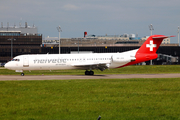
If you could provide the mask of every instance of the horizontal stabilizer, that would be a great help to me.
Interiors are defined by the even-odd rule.
[[[157,39],[161,38],[166,39],[164,38],[176,37],[174,36],[162,36],[160,37],[152,37],[153,39]]]

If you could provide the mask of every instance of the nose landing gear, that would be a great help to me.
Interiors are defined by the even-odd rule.
[[[21,76],[24,76],[24,73],[21,73]]]
[[[85,74],[86,75],[94,75],[94,71],[87,71],[86,69]]]

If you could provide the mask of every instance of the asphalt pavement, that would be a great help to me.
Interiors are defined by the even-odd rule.
[[[180,78],[180,74],[119,74],[117,75],[95,75],[91,76],[85,75],[27,75],[23,76],[17,75],[0,75],[0,81],[6,81],[11,80],[9,81],[16,80],[67,80],[84,79],[122,79],[139,78]]]

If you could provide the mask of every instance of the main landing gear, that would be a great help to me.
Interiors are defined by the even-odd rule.
[[[85,74],[86,75],[94,75],[94,71],[87,71],[86,69]]]
[[[21,76],[24,76],[24,73],[21,73]]]

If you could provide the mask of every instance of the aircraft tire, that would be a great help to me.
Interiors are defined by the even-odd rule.
[[[85,75],[94,75],[94,71],[85,71]]]
[[[85,75],[89,75],[89,71],[85,71]]]
[[[24,76],[24,73],[21,73],[21,76]]]
[[[89,73],[90,75],[94,75],[94,71],[90,71]]]

